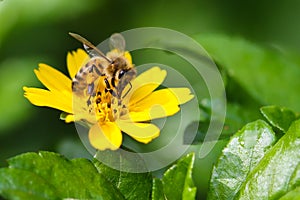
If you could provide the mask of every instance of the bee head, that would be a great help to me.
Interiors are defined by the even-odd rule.
[[[125,74],[128,70],[126,69],[121,69],[118,74],[118,79],[120,80]]]
[[[117,68],[126,68],[127,64],[128,65],[126,60],[122,57],[117,57],[116,59],[112,60],[112,63],[110,64],[112,64]]]

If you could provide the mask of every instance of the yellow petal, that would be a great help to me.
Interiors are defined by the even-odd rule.
[[[118,149],[121,145],[122,141],[122,134],[120,130],[116,124],[112,122],[108,122],[100,125],[98,123],[92,126],[90,130],[89,131],[89,140],[92,146],[97,149],[99,150],[103,150],[108,149],[114,150]]]
[[[132,65],[132,59],[131,54],[127,51],[124,52],[124,57],[126,58],[130,65],[131,63]]]
[[[126,133],[133,138],[138,141],[146,144],[153,140],[155,138],[159,136],[160,132],[159,128],[152,124],[144,123],[133,123],[120,120],[117,120],[117,124],[121,129],[122,131]]]
[[[54,91],[52,90],[61,91],[71,91],[71,80],[66,76],[57,70],[45,64],[39,64],[39,69],[34,71],[37,77],[49,90]]]
[[[122,116],[121,119],[123,120],[137,122],[141,122],[150,121],[154,119],[157,119],[166,117],[171,116],[175,114],[180,110],[179,106],[175,105],[170,106],[166,105],[162,106],[158,105],[156,105],[149,109],[143,111],[135,112],[131,112],[130,111],[129,116],[126,117]]]
[[[67,55],[67,65],[70,77],[73,78],[74,78],[76,74],[79,70],[87,61],[89,57],[87,53],[82,49],[77,49],[77,51],[72,51],[70,54],[70,51]]]
[[[37,88],[33,88],[23,87],[24,92],[25,90],[24,96],[33,104],[37,106],[44,106],[53,108],[69,113],[73,113],[72,106],[72,94],[69,95],[71,96],[66,96],[62,99],[62,94],[58,93],[54,93],[54,92],[42,89]]]
[[[129,99],[130,104],[133,104],[138,101],[142,99],[148,95],[160,85],[164,80],[167,74],[165,70],[162,70],[158,67],[154,67],[144,72],[138,76],[132,81],[131,80],[132,87],[130,90],[130,85],[127,85],[123,92],[127,93],[124,101],[128,101]]]
[[[179,103],[179,104],[183,104],[191,100],[194,96],[191,92],[189,88],[167,88],[171,91],[172,91],[175,96],[176,96]]]
[[[65,118],[65,122],[68,123],[74,122],[75,121],[74,116],[73,114],[68,114]]]
[[[125,120],[130,120],[135,122],[142,121],[148,121],[152,119],[162,118],[168,116],[174,115],[176,113],[180,110],[179,106],[179,102],[178,100],[172,91],[168,89],[160,89],[162,90],[155,91],[149,95],[145,98],[135,104],[130,106],[129,109],[129,116],[123,116],[122,119]]]

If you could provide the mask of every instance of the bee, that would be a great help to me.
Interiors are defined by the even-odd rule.
[[[87,106],[91,106],[91,98],[96,96],[101,96],[101,92],[109,93],[120,100],[125,97],[132,87],[130,81],[135,78],[137,72],[133,65],[126,55],[129,56],[128,52],[125,52],[125,41],[122,35],[117,33],[112,35],[109,40],[112,50],[105,55],[99,49],[86,39],[79,35],[74,33],[68,33],[73,37],[82,43],[85,49],[90,56],[90,58],[84,66],[82,66],[75,76],[72,81],[72,89],[73,93],[80,97],[84,97],[89,96],[87,102]],[[127,84],[131,85],[129,89],[123,96],[121,96],[124,89]],[[104,85],[104,91],[97,90],[99,84]],[[101,102],[101,99],[96,100]]]

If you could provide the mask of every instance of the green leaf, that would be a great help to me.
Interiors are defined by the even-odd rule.
[[[125,199],[129,200],[142,199],[149,199],[152,186],[152,175],[149,173],[130,173],[122,171],[119,171],[106,166],[95,159],[94,162],[95,166],[101,174],[102,174],[117,188],[118,188],[125,198]]]
[[[27,153],[14,157],[9,160],[9,168],[2,168],[0,172],[0,194],[4,197],[11,199],[23,199],[23,197],[31,197],[28,199],[61,199],[66,198],[89,199],[124,199],[121,193],[101,174],[97,170],[89,160],[85,159],[80,159],[68,160],[61,155],[49,152],[41,152],[39,153]]]
[[[68,113],[64,112],[63,111],[60,115],[60,120],[63,120],[64,121],[68,115]]]
[[[192,178],[192,172],[194,161],[194,157],[195,157],[194,153],[191,153],[179,160],[177,164],[174,165],[166,171],[162,179],[163,189],[166,199],[173,199],[171,200],[182,199],[187,200],[191,199],[195,199],[196,193],[196,187],[194,187],[194,184]]]
[[[196,39],[208,52],[218,64],[226,69],[230,77],[234,79],[257,101],[264,105],[268,105],[272,104],[276,105],[289,107],[294,110],[300,111],[300,106],[299,102],[300,96],[299,90],[300,84],[300,68],[297,61],[287,56],[287,57],[275,50],[268,49],[254,44],[241,38],[225,36],[226,35],[215,35],[198,35]]]
[[[236,103],[228,103],[226,109],[227,109],[226,113],[226,117],[224,127],[222,134],[223,135],[232,135],[242,128],[245,124],[257,119],[259,114],[259,112],[255,111],[243,106]]]
[[[239,195],[239,199],[276,199],[282,196],[290,190],[299,185],[300,178],[299,174],[300,154],[300,120],[298,120],[293,122],[286,134],[282,136],[278,142],[270,149],[258,165],[251,172],[243,184],[240,190]]]
[[[261,115],[257,110],[259,109],[251,109],[246,106],[235,103],[230,103],[228,102],[226,106],[226,118],[224,123],[224,127],[221,135],[217,138],[220,140],[227,139],[243,127],[245,124],[257,119]],[[215,140],[216,137],[211,133],[207,136],[207,131],[211,123],[215,124],[219,124],[222,122],[217,118],[213,120],[210,119],[210,105],[209,103],[209,108],[203,105],[203,99],[200,104],[201,108],[201,116],[206,115],[205,118],[201,119],[200,123],[196,121],[190,123],[188,127],[186,128],[184,137],[184,141],[191,141],[190,135],[190,131],[194,126],[198,126],[198,131],[197,135],[193,139],[193,144],[203,142],[205,138],[207,142],[212,138]],[[209,100],[205,99],[207,103]]]
[[[151,197],[153,197],[150,199],[155,200],[165,200],[164,194],[163,191],[163,185],[161,180],[156,178],[153,179],[152,193]]]
[[[214,168],[212,174],[210,186],[210,190],[208,195],[208,199],[233,199],[250,171],[253,169],[262,158],[270,147],[275,141],[275,135],[271,127],[267,123],[262,120],[257,120],[257,121],[250,123],[245,126],[238,132],[232,137],[227,145],[223,150],[222,154],[219,159],[217,164]]]
[[[277,106],[264,106],[266,107],[262,107],[260,110],[263,116],[268,120],[271,125],[275,127],[284,132],[288,132],[287,131],[293,121],[296,120],[296,114],[292,111],[286,108]]]
[[[7,199],[34,199],[32,200],[39,199],[60,199],[55,192],[55,188],[50,184],[46,180],[32,172],[19,169],[9,168],[2,168],[0,171],[0,194]]]
[[[298,165],[291,177],[289,183],[289,188],[296,187],[296,186],[300,186],[300,165]]]
[[[299,200],[300,198],[300,187],[295,188],[294,190],[292,190],[280,198],[279,200]]]

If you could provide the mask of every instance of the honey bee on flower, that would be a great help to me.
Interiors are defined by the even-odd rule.
[[[162,118],[176,114],[180,109],[179,105],[186,103],[194,97],[188,88],[166,88],[157,90],[158,86],[162,84],[168,72],[155,66],[144,72],[138,75],[133,65],[130,53],[125,50],[125,42],[123,38],[120,34],[114,35],[110,38],[112,49],[106,55],[85,39],[78,35],[72,33],[72,36],[81,41],[84,45],[86,52],[79,48],[76,52],[68,53],[67,60],[67,66],[71,79],[60,72],[44,64],[39,64],[39,69],[34,71],[38,78],[49,90],[44,89],[24,87],[25,96],[33,105],[51,107],[60,110],[64,112],[64,119],[67,123],[72,122],[84,122],[89,128],[89,140],[91,145],[95,148],[99,150],[109,149],[114,150],[120,148],[123,138],[122,134],[125,133],[137,141],[146,144],[159,136],[160,130],[157,126],[151,123],[152,119]]]
[[[72,90],[76,95],[81,96],[89,95],[89,99],[86,101],[89,106],[91,103],[91,98],[96,96],[96,86],[100,84],[105,86],[105,91],[98,91],[98,96],[101,96],[101,92],[110,93],[117,97],[121,100],[121,94],[126,85],[136,76],[136,71],[133,64],[131,62],[131,58],[128,52],[125,52],[125,40],[121,34],[113,34],[110,38],[110,45],[113,49],[105,56],[100,50],[87,40],[79,35],[74,33],[70,33],[71,36],[83,43],[84,46],[87,52],[90,54],[91,58],[86,64],[82,66],[73,79],[72,84]],[[98,98],[98,101],[101,101],[101,98]]]

